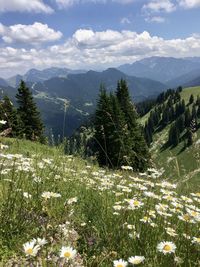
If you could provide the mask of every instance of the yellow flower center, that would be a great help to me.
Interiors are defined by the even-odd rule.
[[[190,217],[188,214],[185,214],[183,217],[185,221],[190,221],[191,218]]]
[[[167,245],[166,244],[163,248],[163,250],[168,251],[172,250],[171,249],[171,246]]]
[[[34,254],[33,253],[33,249],[32,248],[28,248],[30,249],[27,249],[26,253],[30,255]]]
[[[193,211],[191,212],[192,216],[196,217],[198,214],[197,212]]]
[[[121,264],[118,264],[117,267],[125,267]]]
[[[65,252],[64,255],[65,258],[70,258],[71,254],[70,252]]]
[[[137,264],[141,263],[141,260],[137,259],[135,259],[133,264]]]
[[[139,205],[139,201],[136,200],[132,203],[136,206]]]

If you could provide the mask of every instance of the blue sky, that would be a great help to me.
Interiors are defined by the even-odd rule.
[[[144,57],[157,56],[170,56],[177,57],[200,56],[200,0],[5,0],[0,0],[0,77],[8,77],[17,73],[23,73],[32,68],[36,68],[41,69],[53,66],[64,67],[75,69],[81,68],[88,69],[104,69],[108,67],[114,67],[124,63],[131,63]]]

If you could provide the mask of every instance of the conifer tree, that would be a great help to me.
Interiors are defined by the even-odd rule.
[[[147,145],[144,138],[144,133],[142,129],[139,125],[137,121],[138,115],[130,97],[127,84],[125,80],[120,80],[122,81],[118,82],[116,93],[117,98],[119,102],[120,107],[124,114],[124,115],[127,125],[129,132],[131,142],[130,143],[129,149],[131,154],[132,154],[131,159],[131,166],[136,170],[143,170],[147,167],[149,154],[148,151]]]
[[[200,118],[200,106],[199,104],[197,111],[197,117]]]
[[[194,97],[192,93],[189,99],[189,104],[192,104],[194,101]]]
[[[200,106],[200,96],[199,95],[197,96],[196,105],[199,106]]]
[[[33,99],[32,93],[26,85],[24,81],[21,81],[20,85],[18,89],[18,92],[16,96],[18,105],[18,109],[17,110],[22,122],[23,126],[22,131],[26,138],[30,140],[42,140],[43,138],[43,132],[44,128],[40,117],[40,114],[35,103]]]
[[[193,143],[193,135],[191,130],[189,129],[188,128],[187,135],[187,146],[191,146]]]
[[[125,81],[121,80],[118,84],[116,94],[107,94],[105,89],[101,88],[95,116],[95,135],[97,156],[99,164],[111,167],[119,167],[123,165],[129,165],[136,170],[144,170],[146,167],[148,162],[147,158],[149,154],[144,137],[144,132],[137,122],[137,114],[135,108],[132,103],[129,95],[128,88]]]
[[[188,107],[185,112],[185,127],[189,127],[191,122],[192,117],[190,111],[190,110]]]
[[[169,145],[177,146],[179,142],[180,137],[180,133],[178,129],[179,128],[177,128],[175,123],[173,123],[170,128],[169,133],[168,141]]]
[[[179,118],[178,116],[178,119],[176,121],[176,126],[178,129],[180,133],[183,132],[184,128],[185,130],[185,117],[183,113]]]
[[[98,102],[97,101],[97,106],[95,114],[95,118],[94,122],[95,132],[94,137],[96,142],[95,143],[95,149],[97,153],[97,158],[100,165],[112,166],[112,162],[109,157],[108,154],[108,137],[111,132],[110,130],[112,121],[110,115],[111,117],[111,108],[110,99],[106,92],[105,87],[101,85]]]

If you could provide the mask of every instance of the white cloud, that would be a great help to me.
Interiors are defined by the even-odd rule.
[[[128,4],[139,1],[140,0],[111,0],[112,2],[116,2],[120,4]]]
[[[178,0],[179,5],[184,8],[187,9],[196,8],[200,7],[200,0]]]
[[[57,32],[50,28],[49,28],[47,24],[43,24],[38,22],[33,23],[35,24],[29,25],[25,25],[19,24],[13,25],[8,27],[1,24],[0,25],[0,35],[4,41],[4,42],[9,43],[24,43],[32,45],[35,45],[46,42],[50,42],[58,40],[62,37],[62,33],[58,30]]]
[[[160,16],[155,16],[151,17],[147,17],[146,16],[145,21],[150,22],[160,23],[164,23],[165,22],[165,18]]]
[[[130,31],[115,31],[111,30],[96,32],[91,30],[81,29],[75,32],[64,44],[61,44],[50,46],[44,49],[23,49],[8,47],[0,48],[0,76],[5,75],[12,75],[20,72],[24,72],[31,68],[35,67],[40,69],[53,66],[68,67],[76,69],[81,68],[90,69],[105,68],[113,66],[117,66],[124,63],[130,63],[143,58],[153,56],[170,56],[175,57],[200,56],[200,35],[193,35],[183,39],[171,39],[167,40],[157,36],[151,36],[148,32],[138,33]]]
[[[52,13],[53,11],[53,9],[49,6],[45,4],[44,3],[42,0],[0,0],[0,12],[10,12],[16,11],[23,12],[27,12],[46,13]]]
[[[131,24],[130,18],[129,20],[127,17],[123,17],[122,19],[121,17],[120,23],[123,24]]]
[[[170,13],[176,10],[176,6],[174,4],[171,0],[149,0],[151,1],[143,6],[143,10],[146,10],[144,11],[154,13],[163,12]]]
[[[63,8],[67,8],[71,7],[75,5],[89,3],[104,3],[102,4],[106,3],[106,0],[56,0],[56,4],[57,3],[59,8],[61,9]]]
[[[93,4],[98,3],[105,4],[109,2],[113,2],[121,4],[129,4],[140,0],[55,0],[57,4],[60,9],[65,8],[69,8],[75,5],[89,3],[95,3]]]

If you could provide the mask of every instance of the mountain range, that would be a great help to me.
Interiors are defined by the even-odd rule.
[[[48,132],[52,132],[56,135],[61,134],[63,126],[64,106],[67,102],[67,117],[65,133],[69,135],[87,119],[94,112],[99,90],[101,84],[104,84],[108,91],[114,91],[117,85],[117,80],[124,79],[127,81],[132,99],[136,102],[142,101],[146,99],[155,97],[164,90],[182,85],[183,87],[196,86],[200,85],[200,58],[187,58],[181,59],[158,57],[151,57],[136,62],[132,64],[123,65],[118,68],[110,68],[101,72],[81,70],[73,70],[66,68],[50,68],[43,70],[32,69],[23,75],[17,75],[7,79],[0,78],[0,87],[4,94],[8,94],[14,102],[15,96],[20,80],[24,80],[32,91],[41,113]]]
[[[27,79],[27,86],[31,89],[42,115],[45,124],[48,130],[52,128],[53,134],[57,135],[62,132],[64,112],[64,104],[67,103],[67,113],[66,134],[70,135],[74,129],[78,127],[94,112],[99,90],[101,84],[104,84],[108,91],[114,91],[116,88],[118,80],[123,79],[127,81],[132,99],[137,102],[149,97],[155,97],[162,91],[166,89],[166,86],[162,83],[145,78],[140,78],[126,75],[113,67],[102,72],[90,71],[84,73],[72,74],[68,73],[66,77],[55,77],[41,81],[41,75],[40,77],[40,81],[34,82],[32,81],[35,76],[35,70],[28,73],[34,74],[31,78]],[[5,86],[1,86],[5,93],[9,95],[13,101],[18,87]]]
[[[133,75],[139,77],[144,77],[159,81],[175,88],[178,85],[184,85],[184,83],[194,79],[200,76],[200,58],[196,57],[192,58],[183,58],[161,57],[151,57],[147,58],[137,61],[132,64],[127,64],[119,66],[118,69],[128,75]],[[179,78],[184,76],[184,75],[187,75],[187,80],[181,79]]]

